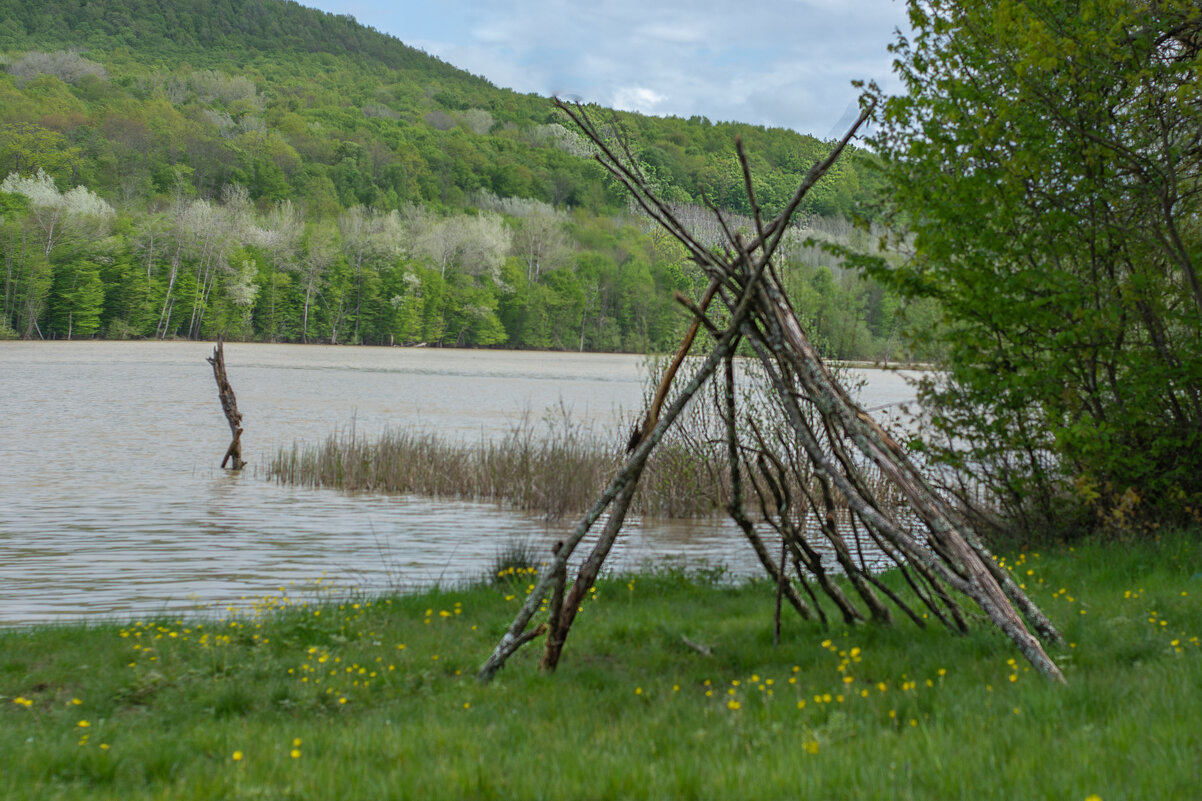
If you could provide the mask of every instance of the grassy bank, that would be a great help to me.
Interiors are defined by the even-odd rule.
[[[280,595],[239,616],[13,630],[0,633],[0,798],[13,799],[721,798],[1185,799],[1198,797],[1202,775],[1202,557],[1196,536],[1167,538],[1156,545],[1093,546],[1018,555],[1007,561],[1074,644],[1056,653],[1070,685],[1054,687],[1027,670],[1002,635],[982,629],[960,639],[935,629],[820,626],[786,617],[781,646],[772,646],[773,589],[761,583],[732,588],[670,573],[604,581],[585,606],[557,675],[536,673],[537,645],[519,654],[492,685],[479,686],[472,676],[527,591],[527,581],[402,597],[327,597],[324,602]],[[712,657],[686,647],[681,637],[713,647]]]

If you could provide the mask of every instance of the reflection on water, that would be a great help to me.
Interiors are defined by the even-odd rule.
[[[230,604],[324,577],[343,587],[376,590],[454,583],[481,577],[498,550],[514,539],[531,539],[547,547],[572,521],[549,528],[539,520],[486,505],[408,497],[347,496],[335,491],[278,487],[253,473],[278,446],[320,439],[351,424],[370,437],[389,427],[418,426],[461,438],[492,437],[504,432],[525,413],[536,417],[559,407],[606,433],[640,407],[644,371],[637,356],[227,344],[227,366],[244,418],[243,452],[252,467],[238,476],[217,467],[229,441],[204,343],[65,343],[0,343],[0,625],[86,616],[119,617]],[[757,572],[754,556],[731,525],[718,518],[704,521],[633,521],[608,563],[619,569],[667,559],[724,564],[737,574]],[[869,407],[906,398],[910,392],[898,375],[874,372],[862,402]]]

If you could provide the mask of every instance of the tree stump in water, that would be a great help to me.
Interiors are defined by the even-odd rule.
[[[245,464],[241,456],[241,437],[243,430],[241,426],[242,415],[238,410],[234,391],[228,379],[225,366],[222,339],[218,338],[213,356],[205,359],[212,365],[223,410],[231,429],[232,439],[221,464],[222,469],[232,460],[231,469],[237,471],[241,470]]]

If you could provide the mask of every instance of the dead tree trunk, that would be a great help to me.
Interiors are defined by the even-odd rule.
[[[241,425],[242,415],[238,410],[235,394],[227,376],[224,358],[222,338],[218,338],[213,357],[205,358],[213,367],[221,404],[232,434],[232,440],[221,463],[223,469],[232,459],[231,470],[240,471],[245,465],[241,455],[241,436],[243,432]]]

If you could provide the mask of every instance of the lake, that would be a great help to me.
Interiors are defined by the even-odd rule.
[[[390,427],[415,427],[466,440],[499,436],[522,419],[565,413],[614,439],[641,409],[647,371],[644,357],[627,355],[229,343],[225,348],[228,372],[244,419],[243,452],[250,466],[239,475],[218,467],[230,439],[209,364],[213,344],[197,342],[85,342],[0,342],[0,624],[12,625],[89,617],[119,619],[238,606],[285,588],[294,596],[324,583],[338,592],[407,589],[478,579],[506,544],[530,539],[545,548],[576,522],[570,519],[553,524],[486,504],[281,487],[263,478],[264,467],[278,447],[323,439],[350,426],[369,438]],[[632,520],[606,565],[617,570],[662,563],[726,565],[735,576],[762,570],[734,525],[717,518],[685,521]],[[914,397],[901,374],[859,369],[862,406],[885,411]]]

